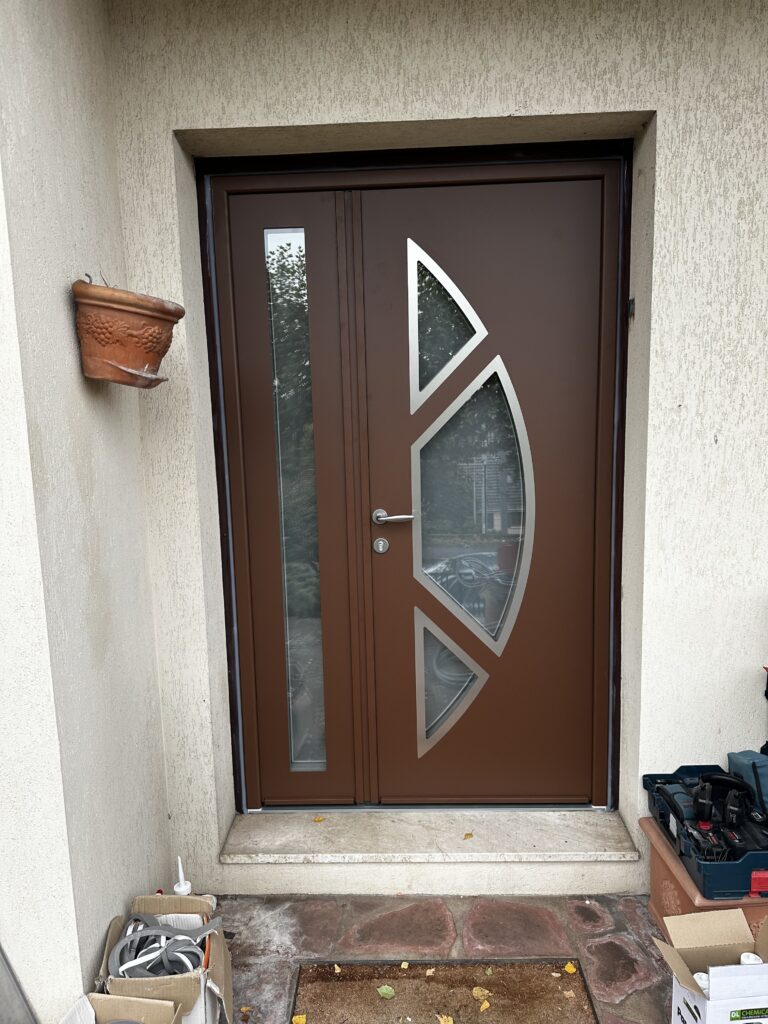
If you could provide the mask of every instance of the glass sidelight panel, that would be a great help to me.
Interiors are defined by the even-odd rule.
[[[441,416],[414,446],[414,491],[420,503],[420,523],[415,554],[417,576],[448,607],[497,650],[505,643],[521,599],[530,559],[533,530],[533,481],[529,447],[519,407],[503,363],[498,359]]]
[[[274,412],[276,430],[283,575],[283,587],[290,740],[290,766],[292,771],[321,771],[326,770],[325,722],[315,466],[305,236],[302,228],[266,229],[265,234],[265,253],[269,292],[269,320],[272,349]]]

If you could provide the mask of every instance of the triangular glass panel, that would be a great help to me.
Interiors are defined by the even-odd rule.
[[[488,678],[487,674],[475,663],[441,630],[417,609],[416,614],[416,636],[417,678],[419,686],[418,744],[419,756],[423,755],[454,725],[473,701]]]
[[[423,263],[417,263],[418,306],[419,386],[421,391],[437,374],[475,334],[474,328],[451,294]]]
[[[521,601],[530,562],[534,523],[534,497],[531,455],[520,408],[502,361],[497,358],[443,413],[413,446],[413,471],[419,516],[415,540],[415,571],[417,579],[478,636],[499,654],[509,635]]]
[[[411,351],[411,406],[412,412],[437,388],[476,345],[487,336],[486,329],[470,304],[452,280],[432,258],[413,241],[408,239],[409,342]]]

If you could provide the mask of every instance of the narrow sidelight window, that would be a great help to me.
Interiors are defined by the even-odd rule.
[[[278,489],[280,506],[282,567],[290,741],[290,767],[292,771],[322,771],[326,770],[325,719],[316,490],[305,237],[303,228],[265,229],[265,253],[269,290],[269,317],[272,351],[274,412],[277,442]]]

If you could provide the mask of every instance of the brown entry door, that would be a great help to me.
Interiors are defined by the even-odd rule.
[[[614,424],[620,190],[618,161],[449,171],[420,182],[388,173],[317,174],[277,193],[280,179],[226,178],[215,181],[213,213],[228,457],[247,804],[420,803],[509,803],[606,804],[608,797],[609,681]]]
[[[594,179],[369,192],[362,201],[371,506],[393,514],[411,513],[414,520],[371,526],[389,548],[373,558],[377,731],[380,794],[385,802],[590,802],[606,748],[595,737],[595,635],[598,624],[595,575],[600,385],[613,389],[612,367],[601,382],[602,182]]]

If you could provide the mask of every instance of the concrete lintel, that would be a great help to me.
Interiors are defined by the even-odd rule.
[[[653,115],[651,110],[617,112],[404,121],[219,128],[177,128],[175,135],[183,149],[194,157],[228,157],[416,148],[602,140],[638,137]]]

